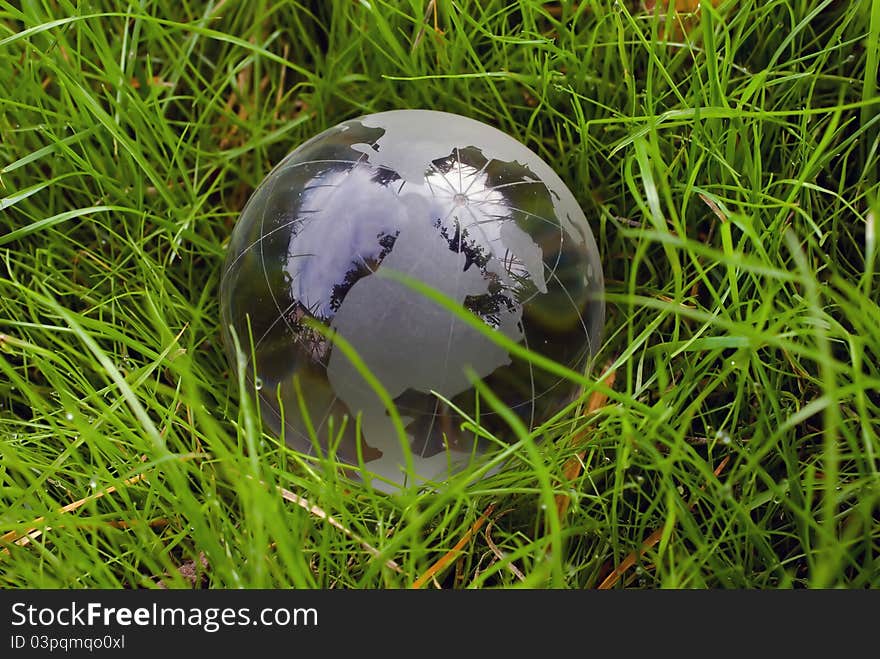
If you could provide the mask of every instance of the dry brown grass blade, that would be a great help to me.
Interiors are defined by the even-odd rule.
[[[411,588],[418,589],[422,587],[438,573],[445,568],[458,557],[459,553],[470,540],[479,530],[487,520],[492,511],[494,510],[495,503],[489,505],[481,516],[474,523],[450,551],[445,554],[432,565],[417,579],[413,583]]]
[[[726,223],[729,221],[727,217],[715,201],[703,193],[698,193],[698,195],[701,199],[710,209],[722,223]]]
[[[377,558],[380,556],[380,552],[360,536],[349,529],[317,505],[313,504],[303,497],[293,492],[282,487],[278,487],[278,489],[284,499],[293,503],[299,506],[311,514],[327,522],[332,526],[343,532],[347,536],[359,543],[368,553]],[[402,568],[394,561],[389,559],[385,561],[385,566],[393,570],[398,573],[402,573]]]
[[[503,561],[506,557],[504,553],[493,540],[491,532],[493,526],[496,521],[514,509],[507,509],[498,514],[495,519],[490,520],[486,526],[484,534],[485,539],[492,553],[498,561]],[[526,578],[522,571],[511,561],[505,564],[506,568],[515,575],[520,582],[525,581]]]
[[[283,98],[286,77],[288,66],[281,67],[281,72],[275,100],[275,107],[273,113],[273,118],[278,120]],[[289,44],[284,44],[282,54],[283,59],[286,61],[289,55]]]
[[[634,551],[627,555],[624,559],[602,582],[597,589],[610,589],[616,584],[624,573],[635,565],[638,560],[649,550],[659,542],[663,534],[664,527],[661,526],[649,535],[638,551]],[[725,456],[713,473],[716,478],[723,472],[730,460],[730,456]],[[692,510],[695,504],[693,502],[688,508]],[[705,490],[705,483],[700,489]]]
[[[568,459],[563,468],[563,474],[568,484],[574,482],[580,474],[583,468],[583,462],[586,455],[586,448]],[[596,390],[590,397],[587,409],[582,416],[588,416],[603,407],[607,401],[607,394]],[[555,499],[559,519],[563,518],[570,504],[570,497],[566,494],[557,494]],[[571,446],[581,446],[587,443],[587,428],[585,427],[571,437],[570,442]],[[599,381],[604,380],[607,387],[612,388],[615,380],[615,372],[607,369]]]
[[[20,546],[25,546],[31,541],[52,528],[47,526],[43,530],[35,527],[45,521],[45,517],[41,516],[33,521],[29,530],[23,533],[12,531],[5,533],[0,539],[1,544],[14,543]],[[58,510],[58,514],[65,514],[75,511],[84,505],[117,491],[117,486],[111,486],[66,505]],[[146,479],[146,474],[140,474],[124,481],[122,486],[129,486]],[[3,548],[0,553],[10,554],[8,548]]]
[[[426,6],[426,10],[424,20],[426,22],[433,11],[434,27],[434,33],[441,33],[438,22],[438,16],[436,0],[429,0]],[[423,24],[418,31],[413,41],[411,48],[411,52],[415,52],[423,38],[425,33],[425,27]]]

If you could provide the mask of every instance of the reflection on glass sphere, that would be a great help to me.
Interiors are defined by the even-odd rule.
[[[500,437],[510,436],[499,419],[476,394],[464,369],[469,366],[530,427],[545,421],[577,396],[576,387],[524,362],[401,280],[380,276],[387,269],[418,280],[460,303],[497,332],[571,368],[583,369],[598,345],[604,319],[603,276],[597,248],[586,219],[570,191],[546,163],[518,141],[488,125],[458,115],[424,110],[399,110],[365,116],[339,124],[302,144],[268,174],[246,205],[232,235],[221,284],[221,308],[224,342],[232,357],[231,329],[256,363],[248,364],[248,377],[256,372],[263,420],[291,446],[306,453],[333,448],[340,459],[364,466],[381,479],[373,484],[384,489],[445,478],[487,448],[445,399]],[[328,335],[313,327],[316,321],[347,340],[394,401],[408,435],[403,443],[378,395]]]

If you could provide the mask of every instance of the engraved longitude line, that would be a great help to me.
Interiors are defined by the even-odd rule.
[[[440,402],[438,399],[435,405],[435,411],[432,417],[426,433],[425,440],[419,455],[423,456],[425,451],[437,417],[436,411]],[[443,372],[445,372],[448,365],[449,352],[451,348],[453,330],[454,326],[454,316],[450,326],[447,345],[447,351],[444,360]],[[440,224],[441,228],[456,210],[456,206],[452,204],[448,213],[443,218]],[[459,252],[460,254],[461,233],[459,224]],[[428,180],[426,176],[426,181]]]
[[[444,173],[432,162],[430,162],[429,165],[436,173],[440,175],[449,187],[449,189],[453,196],[458,193],[454,185],[450,182],[445,173]]]
[[[535,384],[534,369],[532,363],[529,361],[528,366],[530,385],[534,399],[535,389]],[[476,226],[483,235],[488,245],[490,241],[480,226],[480,223],[472,209],[468,206],[468,210],[474,219]],[[534,426],[535,412],[535,405],[533,400],[530,407],[530,420],[529,427]],[[529,350],[528,338],[523,328],[522,334],[525,347]],[[520,303],[519,304],[521,310],[523,306],[529,300],[527,300]],[[520,320],[520,326],[522,329],[522,317]]]
[[[542,259],[542,265],[550,270],[550,276],[553,277],[558,269],[562,254],[562,245],[564,238],[560,228],[559,239],[559,249],[557,250],[556,259],[552,267],[548,266]],[[511,218],[510,217],[492,215],[493,218],[511,221],[516,221]],[[524,305],[538,295],[537,290],[532,296],[522,301]],[[533,216],[546,221],[559,229],[559,225],[554,224],[542,217],[532,214]],[[525,212],[518,209],[512,209],[521,212]]]
[[[351,167],[346,174],[345,179],[336,185],[336,189],[331,193],[329,198],[335,196],[344,183],[365,160],[368,160],[369,156],[369,151],[365,151],[356,161],[341,161],[339,162],[353,163]],[[335,402],[341,399],[334,393],[334,397],[317,427],[315,429],[315,435],[318,436],[331,416],[331,411]],[[385,133],[377,137],[369,146],[372,148]],[[307,455],[311,455],[315,448],[313,444],[309,446]],[[382,167],[378,167],[378,169],[389,169]],[[325,161],[317,161],[321,162]]]
[[[474,174],[468,188],[462,191],[462,194],[469,195],[470,190],[487,168],[491,161],[487,159],[483,166]],[[479,192],[488,192],[492,190],[485,188]]]
[[[549,275],[546,280],[553,279],[559,280],[556,274],[561,258],[561,248],[556,256],[556,260],[553,265],[552,268],[542,261],[543,267],[549,270]],[[530,296],[522,301],[523,306],[539,295],[540,291],[537,291]]]
[[[525,185],[538,185],[544,187],[540,182],[532,180],[527,181],[523,180],[518,181],[513,181],[508,183],[504,183],[493,186],[487,187],[481,192],[489,193],[498,191],[507,188]]]
[[[474,221],[474,225],[479,230],[487,244],[491,242],[481,226],[482,222],[478,218],[470,204],[464,206]],[[451,350],[455,319],[453,315],[450,324],[450,330],[448,336],[446,353],[444,359],[444,372],[448,366],[448,361]],[[462,165],[460,157],[460,151],[457,147],[456,153],[458,159],[459,187],[460,192],[464,186],[461,178],[462,174]],[[436,420],[436,413],[437,405],[435,405],[435,412],[431,420],[431,424],[422,449],[422,455],[427,447],[432,427]],[[528,364],[530,385],[533,394],[535,391],[535,381],[533,365]],[[484,172],[489,163],[488,160],[473,178],[468,187],[468,192],[478,179],[480,174]],[[459,237],[458,252],[461,253],[463,237],[460,222],[458,228]],[[534,424],[535,412],[535,406],[533,402],[530,407],[530,424]],[[439,171],[432,163],[432,168],[440,173],[445,182],[452,187],[446,175]],[[528,339],[523,331],[523,342],[528,350]],[[497,186],[484,190],[490,192],[504,186]],[[455,209],[454,205],[445,219],[452,215]],[[461,273],[457,272],[456,277],[460,280]],[[548,222],[547,218],[539,218]],[[520,182],[524,184],[533,182]]]
[[[264,332],[254,345],[254,351],[269,334],[273,328],[277,325],[279,321],[286,317],[286,314],[296,307],[299,302],[298,300],[288,305],[280,316],[276,317],[270,325]],[[304,254],[298,256],[309,256]]]
[[[559,284],[574,309],[584,331],[585,338],[588,347],[578,355],[576,362],[581,360],[584,354],[593,352],[592,339],[589,334],[585,324],[576,304],[558,277],[554,273],[553,277]],[[533,413],[534,415],[535,402],[548,395],[562,383],[566,379],[560,378],[541,393],[535,391],[534,379],[532,375],[533,407]],[[531,374],[532,372],[532,366],[530,361],[529,366]],[[528,348],[527,340],[526,347]]]
[[[447,373],[449,368],[449,359],[452,348],[455,326],[458,319],[454,314],[450,314],[449,328],[447,338],[447,344],[441,373]],[[462,249],[463,231],[458,217],[455,218],[458,237],[457,254],[462,255]],[[421,454],[422,456],[426,449],[430,436],[432,430],[437,417],[436,412],[437,407],[435,404],[435,413],[432,417],[428,432],[426,435]],[[456,270],[455,281],[455,286],[454,290],[457,295],[464,270]],[[452,208],[447,216],[447,219],[455,210],[456,206],[453,204]],[[437,404],[441,403],[438,398]]]
[[[259,241],[260,249],[260,261],[263,272],[267,290],[278,313],[278,315],[270,327],[274,327],[279,319],[283,320],[288,329],[293,333],[293,329],[284,314],[272,289],[271,283],[269,279],[264,256],[263,245],[263,237],[265,222],[265,208],[260,220],[260,231],[261,237]],[[347,171],[345,179],[347,179],[368,154],[364,153],[357,161],[335,161],[350,164],[353,162],[353,166]],[[268,335],[268,329],[260,339],[260,342]],[[340,187],[337,183],[336,190],[330,195],[333,196]],[[319,162],[321,161],[306,161],[309,163]],[[288,256],[298,257],[301,255],[289,255]],[[277,183],[273,182],[273,189]],[[256,350],[256,343],[254,348]]]
[[[431,193],[432,197],[437,197],[437,194],[433,186],[430,181],[430,177],[426,175],[425,177],[424,175],[424,180],[429,189]]]
[[[561,289],[573,308],[583,330],[584,335],[589,343],[590,340],[589,332],[584,322],[577,304],[573,299],[567,289],[557,275],[554,273],[550,276],[557,281]]]
[[[456,223],[456,230],[458,237],[457,252],[460,256],[462,254],[464,230],[460,218],[456,215],[455,219]],[[456,146],[456,154],[458,167],[459,181],[459,185],[458,189],[460,192],[462,188],[461,175],[462,163],[461,163],[459,150]],[[460,284],[461,276],[464,270],[456,272],[456,293]],[[447,362],[451,344],[451,334],[454,326],[450,325],[450,343],[447,349]],[[460,207],[454,202],[452,205],[453,210]],[[446,367],[446,360],[444,363],[444,372]]]
[[[561,230],[560,229],[559,238],[559,242],[557,250],[556,259],[553,266],[550,270],[550,277],[555,277],[557,271],[561,260],[562,255],[564,238]]]
[[[483,223],[478,218],[472,209],[470,203],[466,207],[469,214],[470,214],[474,221],[472,225],[480,232],[486,244],[491,246],[492,242],[493,242],[482,228],[480,225]]]
[[[279,314],[255,345],[254,348],[262,342],[271,330],[278,322],[278,320],[283,320],[292,333],[293,329],[290,325],[285,316],[286,312],[296,306],[297,302],[291,303],[284,312],[281,311],[280,306],[271,290],[271,286],[269,282],[264,259],[263,260],[262,242],[266,236],[263,234],[265,214],[261,218],[261,238],[257,241],[260,245],[260,252],[261,262],[268,289]],[[355,161],[337,159],[331,160],[312,160],[294,164],[292,167],[320,162],[332,162],[350,164],[353,166],[348,170],[345,178],[347,179],[369,154],[365,152]],[[332,401],[320,424],[315,430],[316,434],[321,430],[329,415],[332,407]],[[269,408],[281,420],[281,414],[274,410],[270,400],[263,392],[259,392],[259,397],[270,403]],[[296,255],[287,255],[297,259],[302,256],[308,256],[311,254],[298,254]],[[242,254],[252,248],[256,243],[243,250]],[[307,454],[309,456],[314,448],[312,445]],[[320,212],[316,209],[308,212]],[[337,184],[336,189],[339,189],[340,184]],[[334,402],[339,398],[334,396]],[[375,144],[379,138],[372,143]],[[335,190],[331,195],[335,195]]]
[[[267,286],[267,288],[281,318],[285,323],[290,331],[293,332],[293,328],[284,316],[273,292],[271,286],[263,257],[263,244],[261,238],[260,245],[260,255]],[[364,152],[361,156],[346,173],[344,180],[335,185],[333,190],[329,196],[328,200],[337,194],[344,181],[351,177],[352,174],[368,155]],[[263,232],[263,223],[265,218],[265,214],[261,219],[261,236]],[[297,254],[291,255],[287,255],[296,258],[302,255]],[[312,187],[330,187],[328,186],[309,186]],[[349,163],[353,161],[343,161]],[[309,189],[308,185],[305,189]]]
[[[265,234],[242,250],[240,254],[227,266],[226,274],[254,247],[273,234],[297,223],[300,219],[299,215],[288,222],[283,223]],[[310,210],[299,211],[300,214],[309,214],[319,212],[315,209]]]
[[[419,457],[424,457],[435,424],[438,417],[438,411],[441,404],[440,399],[435,397],[433,411],[431,415],[431,419],[425,434],[425,438],[420,451],[418,453]]]
[[[544,216],[516,207],[510,206],[505,207],[512,211],[516,211],[535,218],[558,228],[561,226],[559,222],[555,222]],[[510,216],[485,213],[486,217],[493,218],[503,221],[511,221]],[[487,204],[499,205],[498,203],[486,200],[478,200],[470,203],[476,206]],[[488,223],[490,220],[486,220]]]
[[[284,320],[288,328],[292,331],[294,330],[286,320],[286,313],[296,306],[297,302],[292,303],[282,313],[276,300],[276,307],[281,315],[277,316],[255,344],[254,349],[261,344],[263,340],[267,337],[273,328],[277,325],[280,320]],[[268,276],[265,269],[265,264],[262,260],[262,243],[260,240],[261,252],[261,262],[264,267],[264,275],[267,280],[267,287],[275,300],[268,282]],[[314,256],[312,253],[300,253],[302,254],[288,255],[291,258],[300,258]],[[353,162],[355,167],[362,161],[343,161],[346,162]],[[349,177],[354,169],[354,167],[347,174]],[[319,212],[317,209],[308,211],[309,212]],[[315,187],[332,187],[330,186],[312,186]],[[265,235],[271,234],[271,232]],[[338,185],[333,187],[338,187]],[[262,232],[262,223],[261,230]]]
[[[272,289],[271,283],[269,279],[264,254],[264,243],[261,237],[259,244],[259,250],[260,262],[266,284],[266,288],[278,312],[279,316],[283,316],[283,313]],[[264,232],[266,212],[265,205],[260,217],[260,235],[262,236]],[[272,192],[277,184],[274,180],[270,192]],[[257,348],[255,344],[254,350]],[[286,318],[284,323],[287,323]]]
[[[447,344],[443,362],[442,370],[445,374],[448,370],[449,359],[451,351],[456,321],[456,316],[450,314],[449,328],[447,338]],[[425,452],[437,419],[437,410],[440,403],[439,398],[435,404],[434,411],[420,453],[422,457]],[[462,254],[463,231],[459,220],[456,216],[456,225],[458,237],[457,253]],[[459,179],[458,192],[462,189],[461,171],[462,167],[459,150],[457,146],[455,150],[457,160]],[[456,190],[444,173],[439,171],[432,161],[430,167],[438,172],[450,188],[453,193],[457,194]],[[456,271],[455,282],[455,290],[457,294],[463,270]],[[448,214],[444,219],[443,224],[455,211],[457,206],[453,203]]]
[[[276,232],[297,222],[300,218],[298,216],[292,220],[277,227],[271,231],[261,236],[255,241],[242,249],[241,253],[232,261],[226,269],[227,274],[237,262],[247,253],[259,243]],[[284,169],[292,169],[312,164],[323,163],[340,163],[352,165],[352,170],[364,160],[369,154],[363,153],[358,160],[327,159],[317,160],[312,160],[286,165]],[[300,214],[320,212],[317,208],[311,210],[299,211]],[[379,165],[378,169],[391,169]]]
[[[259,244],[260,262],[267,288],[279,314],[269,327],[271,328],[276,324],[279,317],[284,317],[282,313],[275,297],[272,292],[265,263],[263,248],[264,229],[266,213],[264,208],[260,218],[260,239],[243,251],[242,255],[246,253],[257,244]],[[272,399],[266,394],[258,389],[258,397],[268,404],[262,407],[268,407],[275,416],[280,420],[282,417],[279,411],[275,410],[272,404]],[[253,354],[255,354],[257,348],[268,333],[267,329],[253,347]],[[270,193],[274,190],[276,183],[273,181]],[[251,363],[249,354],[247,364]]]
[[[534,371],[534,366],[531,360],[527,360],[527,363],[529,375],[530,387],[532,394],[530,402],[530,406],[529,429],[533,429],[535,424],[536,402],[537,396]],[[523,343],[526,349],[530,350],[528,339],[524,326],[522,324],[522,317],[520,322],[523,338]]]

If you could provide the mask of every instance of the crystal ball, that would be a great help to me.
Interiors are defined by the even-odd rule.
[[[371,472],[373,486],[386,490],[444,480],[511,436],[511,431],[473,384],[476,377],[530,428],[545,422],[578,396],[578,385],[541,369],[493,341],[496,333],[572,369],[586,369],[599,344],[604,319],[603,274],[595,240],[576,198],[547,163],[520,142],[490,125],[459,115],[429,110],[399,110],[367,115],[338,124],[298,146],[269,173],[248,200],[233,231],[221,280],[221,311],[224,343],[233,368],[238,368],[232,333],[247,361],[246,376],[259,401],[263,422],[290,446],[307,454],[331,455]],[[341,336],[385,392],[382,397],[334,339]],[[456,314],[407,282],[408,276],[458,304]],[[492,330],[483,334],[461,318],[461,308]]]

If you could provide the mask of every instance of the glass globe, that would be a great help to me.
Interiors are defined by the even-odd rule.
[[[499,438],[509,438],[510,431],[475,390],[468,373],[475,374],[530,427],[545,421],[577,396],[577,387],[522,360],[399,278],[381,275],[393,271],[421,282],[460,304],[495,332],[573,369],[584,369],[598,346],[604,319],[603,274],[593,234],[572,193],[546,163],[527,147],[492,126],[458,115],[428,110],[399,110],[363,116],[328,129],[295,149],[270,172],[248,201],[233,232],[221,281],[221,311],[224,342],[234,369],[233,332],[249,362],[246,373],[258,396],[264,422],[291,446],[306,453],[329,452],[378,476],[373,485],[385,490],[444,479],[482,454],[490,443],[459,412]],[[400,437],[387,406],[332,337],[343,337],[392,399],[407,436]]]

